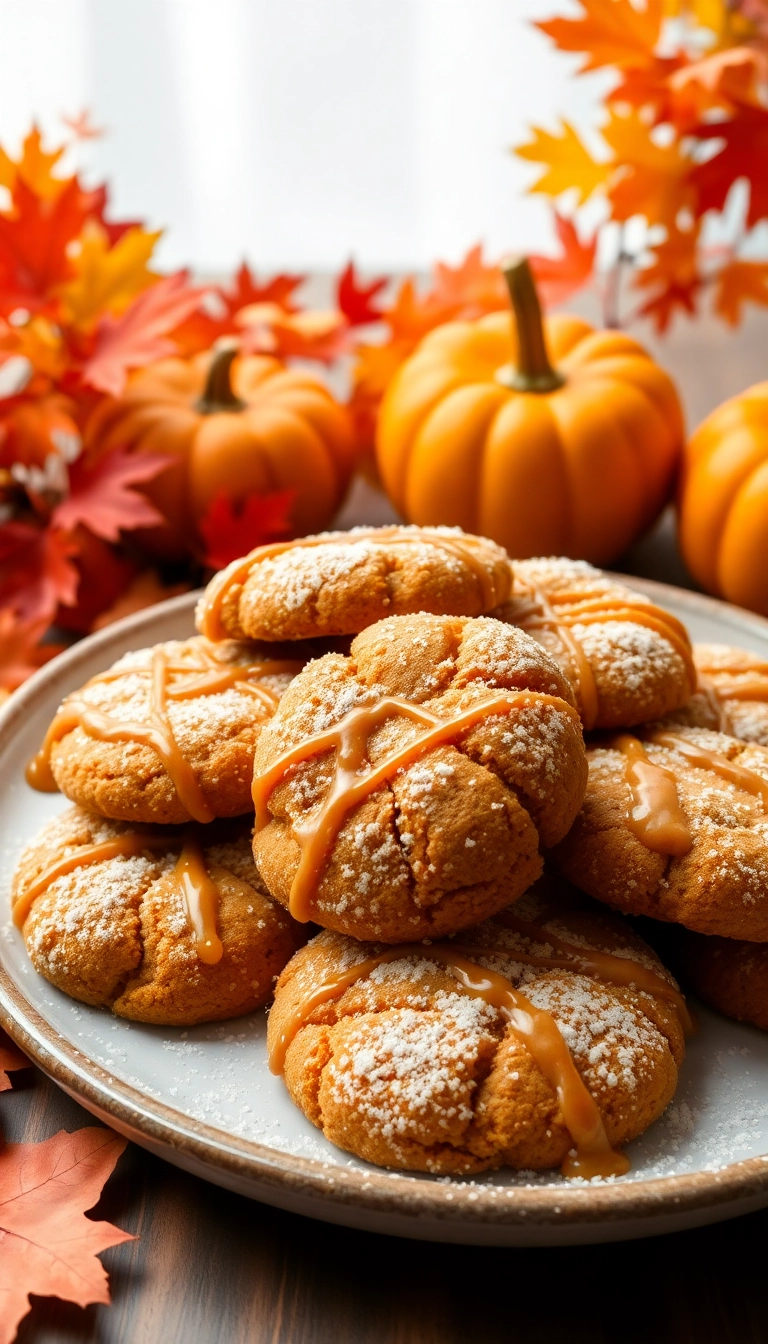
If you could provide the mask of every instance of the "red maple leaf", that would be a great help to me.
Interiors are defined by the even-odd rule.
[[[41,640],[49,624],[48,618],[33,621],[19,619],[11,609],[0,610],[0,688],[9,693],[23,683],[34,671],[62,650],[62,644],[40,644]],[[0,1072],[7,1067],[0,1056]],[[2,1080],[0,1076],[0,1090],[2,1090]]]
[[[62,1131],[40,1144],[8,1144],[0,1154],[0,1232],[3,1246],[0,1261],[0,1344],[11,1344],[19,1323],[30,1308],[29,1295],[56,1296],[83,1306],[110,1302],[107,1274],[97,1255],[107,1248],[135,1238],[110,1223],[87,1218],[84,1211],[93,1207],[127,1142],[107,1128],[87,1127],[70,1134]]]
[[[70,275],[72,267],[67,248],[79,235],[86,220],[99,212],[99,193],[82,191],[77,177],[66,182],[58,195],[53,199],[40,197],[20,178],[13,187],[13,214],[0,214],[0,312],[7,316],[19,307],[38,312],[45,306],[53,289]]]
[[[238,508],[224,491],[218,492],[197,527],[205,545],[204,564],[213,569],[220,569],[261,544],[290,535],[291,529],[289,514],[295,495],[295,490],[287,489],[261,495],[256,493],[248,495]]]
[[[120,317],[104,316],[98,324],[95,347],[83,370],[83,383],[114,396],[119,396],[125,387],[128,369],[141,367],[175,352],[177,347],[166,335],[197,309],[207,289],[189,287],[186,272],[179,272],[164,278],[139,294]]]
[[[80,523],[105,541],[118,542],[121,531],[163,524],[165,518],[146,497],[132,488],[152,479],[172,464],[174,459],[168,456],[153,454],[132,454],[119,447],[105,454],[92,464],[80,457],[70,468],[70,493],[53,511],[51,522],[56,527],[71,531]]]
[[[13,1086],[8,1076],[8,1072],[14,1072],[31,1067],[31,1062],[14,1043],[4,1031],[0,1030],[0,1091],[5,1091]]]
[[[699,124],[691,133],[701,140],[723,140],[719,151],[706,161],[697,165],[691,173],[691,180],[698,193],[698,213],[702,214],[711,209],[722,210],[732,185],[739,178],[745,178],[751,187],[746,224],[751,227],[768,215],[768,173],[765,166],[768,161],[768,108],[743,106],[734,120]]]
[[[196,311],[172,331],[173,339],[185,353],[190,354],[209,349],[221,337],[237,334],[239,330],[237,315],[242,309],[255,304],[270,303],[289,313],[298,312],[298,307],[293,301],[294,291],[303,283],[305,276],[280,274],[261,285],[246,263],[242,262],[230,288],[219,287],[209,290],[206,299]]]
[[[244,261],[237,272],[233,283],[230,289],[221,291],[232,313],[249,304],[268,302],[275,303],[289,312],[297,311],[297,305],[292,301],[295,290],[304,282],[304,275],[278,274],[262,285]]]
[[[72,132],[75,139],[82,141],[101,138],[105,133],[104,129],[94,124],[90,110],[85,107],[78,115],[62,115],[62,122]]]
[[[384,290],[388,283],[388,277],[379,278],[366,285],[360,283],[355,270],[354,262],[350,260],[338,280],[336,294],[337,306],[352,327],[378,322],[382,319],[383,310],[372,301]]]
[[[10,522],[0,526],[0,608],[7,608],[24,622],[50,622],[59,604],[72,605],[75,600],[79,573],[71,561],[78,548],[72,540],[54,527],[42,528],[24,522]]]
[[[533,255],[529,259],[541,297],[546,306],[554,306],[564,302],[589,281],[593,274],[597,243],[596,233],[585,243],[581,242],[573,222],[555,212],[554,221],[563,254],[557,258]]]

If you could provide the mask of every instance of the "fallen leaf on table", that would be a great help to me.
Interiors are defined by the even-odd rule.
[[[215,496],[198,527],[205,546],[204,564],[215,570],[223,568],[232,561],[263,544],[290,535],[290,509],[295,497],[295,490],[287,489],[264,494],[250,494],[238,508],[223,490]]]
[[[81,1306],[111,1302],[106,1271],[96,1257],[102,1250],[136,1238],[109,1223],[86,1218],[84,1211],[94,1206],[127,1141],[105,1128],[88,1127],[70,1134],[63,1131],[38,1144],[8,1144],[0,1153],[0,1237],[3,1245],[0,1260],[0,1344],[11,1344],[20,1321],[30,1308],[29,1295],[56,1296]]]
[[[59,604],[72,605],[75,600],[79,575],[71,559],[77,552],[76,543],[55,528],[42,529],[23,522],[10,522],[0,526],[0,608],[9,608],[22,622],[51,621]]]
[[[187,583],[163,585],[156,571],[148,569],[139,574],[113,603],[94,620],[92,630],[98,630],[124,617],[190,590],[191,585]]]
[[[83,370],[83,380],[85,384],[114,396],[119,396],[125,387],[128,371],[148,364],[176,352],[177,347],[167,334],[179,325],[197,309],[208,290],[201,288],[191,288],[183,271],[164,278],[139,294],[120,317],[104,316],[98,324],[95,347]]]
[[[20,621],[11,609],[0,610],[0,689],[9,694],[25,681],[32,673],[62,650],[63,646],[59,644],[40,644],[41,640],[49,624],[49,618],[30,621]],[[0,1060],[0,1070],[4,1067]]]
[[[382,316],[382,309],[375,304],[374,300],[385,288],[388,282],[387,277],[375,279],[367,285],[361,284],[355,270],[354,262],[350,260],[338,280],[336,296],[338,308],[347,320],[350,326],[366,325],[380,321]]]
[[[562,252],[556,259],[533,254],[528,258],[535,277],[540,295],[545,305],[549,307],[562,303],[585,285],[593,274],[598,237],[595,233],[585,244],[581,242],[573,222],[555,213],[554,221]]]
[[[132,488],[152,479],[173,463],[172,457],[156,454],[132,454],[119,447],[99,458],[93,466],[80,458],[70,467],[70,493],[55,509],[51,518],[55,527],[72,530],[80,523],[105,540],[118,541],[121,531],[163,524],[165,518],[146,497]]]
[[[31,1067],[31,1062],[4,1031],[0,1030],[0,1092],[8,1090],[12,1087],[12,1082],[8,1076],[9,1072],[14,1072]]]

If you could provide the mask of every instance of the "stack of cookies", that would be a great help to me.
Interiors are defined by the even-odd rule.
[[[383,1166],[440,1173],[560,1166],[569,1176],[608,1176],[628,1170],[621,1148],[659,1116],[675,1092],[688,1018],[676,981],[622,915],[639,912],[727,939],[768,940],[768,752],[741,739],[768,729],[754,686],[767,672],[747,656],[703,648],[699,674],[686,630],[668,613],[584,563],[561,560],[512,562],[495,543],[450,529],[393,527],[329,534],[261,548],[215,577],[198,606],[198,639],[131,654],[64,702],[29,773],[35,787],[58,787],[76,804],[26,850],[14,881],[15,915],[37,970],[74,997],[140,1020],[175,1025],[235,1016],[274,998],[267,1029],[270,1058],[297,1106],[339,1147]],[[719,939],[707,936],[705,961],[712,967]]]

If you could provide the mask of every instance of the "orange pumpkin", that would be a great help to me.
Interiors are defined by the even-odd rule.
[[[188,359],[165,359],[134,375],[121,398],[100,404],[86,428],[86,447],[100,453],[116,446],[171,456],[176,462],[143,489],[168,520],[168,527],[145,530],[137,536],[152,552],[169,558],[187,553],[197,525],[217,493],[223,490],[236,504],[252,493],[291,489],[295,491],[290,523],[297,534],[319,531],[329,523],[343,498],[354,464],[353,434],[349,415],[320,380],[305,371],[287,368],[276,359],[264,356],[239,357],[233,344],[222,344],[211,352]]]
[[[768,381],[752,387],[718,407],[693,434],[685,450],[679,496],[679,540],[683,557],[695,579],[708,591],[768,616]]]
[[[680,403],[672,380],[634,339],[621,332],[596,330],[581,318],[556,314],[543,323],[531,270],[523,258],[505,266],[514,320],[503,312],[443,326],[428,334],[395,376],[382,403],[377,434],[377,455],[382,481],[392,501],[407,520],[421,525],[450,524],[491,537],[518,558],[559,553],[605,565],[616,558],[652,525],[669,496],[685,432]]]

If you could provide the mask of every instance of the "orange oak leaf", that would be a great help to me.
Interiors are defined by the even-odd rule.
[[[351,327],[378,322],[382,316],[382,309],[374,303],[375,298],[385,289],[388,283],[387,277],[375,279],[366,285],[361,284],[355,269],[354,263],[351,259],[338,279],[336,289],[336,299],[338,307]]]
[[[768,306],[768,262],[733,260],[719,270],[716,277],[716,287],[714,303],[715,311],[731,326],[737,326],[742,318],[742,310],[745,303],[750,302],[763,306]]]
[[[162,231],[148,232],[139,226],[129,227],[115,243],[111,245],[107,232],[97,220],[89,220],[69,250],[74,277],[59,289],[64,321],[81,330],[90,330],[101,315],[108,313],[117,316],[125,310],[133,299],[157,280],[158,276],[147,267]]]
[[[23,622],[50,622],[59,604],[71,605],[75,602],[78,580],[78,572],[71,560],[78,549],[72,539],[53,527],[43,529],[24,522],[14,521],[0,525],[0,609],[7,608]]]
[[[541,297],[546,306],[554,306],[564,302],[588,282],[593,273],[597,246],[597,234],[582,244],[572,220],[564,218],[555,212],[554,221],[562,252],[557,259],[533,254],[529,258]]]
[[[97,631],[124,617],[190,590],[191,585],[187,583],[164,585],[155,570],[148,569],[141,572],[117,598],[114,602],[95,619],[92,628]]]
[[[121,531],[163,524],[164,517],[147,498],[132,488],[152,479],[174,463],[173,457],[156,454],[132,454],[119,447],[98,458],[95,463],[80,458],[70,466],[70,493],[53,511],[51,522],[56,527],[70,531],[80,524],[88,528],[97,536],[112,542],[119,540]]]
[[[745,178],[751,186],[747,218],[749,228],[768,215],[768,175],[765,166],[768,161],[768,107],[740,107],[738,117],[724,121],[697,125],[692,132],[700,139],[722,141],[719,151],[706,161],[697,165],[692,172],[692,180],[698,192],[698,212],[703,213],[711,209],[722,210],[732,184],[739,178]]]
[[[101,138],[105,133],[104,129],[94,124],[90,110],[86,109],[75,115],[63,115],[61,119],[64,125],[72,132],[75,139],[82,141]]]
[[[290,511],[295,495],[295,490],[285,489],[262,495],[250,493],[238,508],[223,490],[218,492],[198,526],[205,547],[204,564],[213,569],[220,569],[257,546],[290,535]]]
[[[514,149],[514,153],[519,157],[543,166],[542,172],[530,188],[531,192],[543,193],[554,198],[571,189],[576,191],[579,204],[583,204],[597,191],[603,189],[612,169],[612,165],[594,158],[572,126],[563,120],[561,132],[553,134],[537,127],[531,127],[532,139],[527,143]]]
[[[97,1257],[105,1249],[136,1238],[111,1224],[86,1218],[84,1211],[93,1207],[127,1142],[107,1128],[87,1127],[70,1134],[62,1131],[40,1144],[8,1144],[0,1153],[0,1231],[2,1235],[2,1255],[0,1259],[0,1344],[11,1344],[19,1323],[30,1307],[29,1295],[56,1296],[83,1306],[110,1302],[107,1274]]]
[[[536,23],[537,27],[551,38],[560,50],[585,54],[585,59],[580,68],[584,71],[609,66],[625,69],[642,64],[650,58],[659,40],[664,12],[664,0],[644,0],[644,4],[634,4],[629,0],[580,0],[581,12],[572,18],[560,17]]]
[[[0,1030],[0,1091],[9,1090],[13,1085],[7,1074],[31,1067],[31,1062],[4,1031]],[[1,622],[3,613],[0,613]]]
[[[658,224],[672,229],[681,210],[694,204],[695,192],[691,182],[693,164],[675,140],[663,145],[652,138],[651,129],[635,108],[622,116],[612,109],[608,123],[602,128],[602,134],[614,153],[618,170],[607,189],[614,220],[625,221],[637,215],[643,216],[650,225]]]
[[[24,682],[32,673],[62,650],[63,646],[59,644],[40,644],[49,624],[48,618],[41,620],[20,620],[11,609],[0,610],[0,688],[6,692],[11,692]],[[2,1047],[0,1043],[0,1075],[5,1068],[23,1067],[23,1065],[8,1065],[3,1063]],[[0,1090],[4,1087],[0,1076]]]
[[[207,290],[189,287],[186,272],[179,272],[164,278],[139,294],[121,316],[116,318],[108,314],[101,318],[97,330],[95,347],[83,370],[83,383],[117,397],[124,389],[129,369],[141,367],[175,352],[177,347],[167,334],[180,324],[196,310]]]

